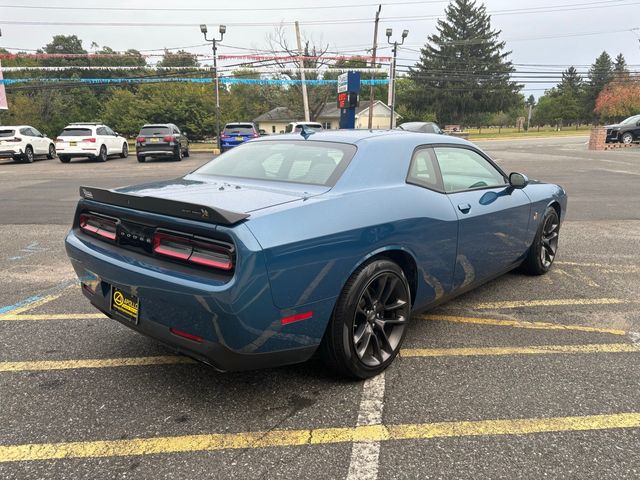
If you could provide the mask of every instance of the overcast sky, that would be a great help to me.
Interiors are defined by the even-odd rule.
[[[340,6],[341,0],[273,0],[267,1],[247,0],[234,2],[211,0],[154,0],[91,2],[76,0],[0,0],[0,47],[34,49],[42,47],[56,34],[75,34],[83,40],[85,48],[89,49],[92,42],[118,50],[133,48],[145,50],[197,45],[203,43],[198,25],[205,22],[215,33],[219,24],[227,24],[227,33],[218,53],[243,53],[233,47],[268,49],[266,38],[280,22],[300,21],[304,36],[320,44],[329,44],[330,50],[347,53],[363,53],[371,45],[373,33],[374,0],[351,0],[350,6]],[[500,30],[518,70],[530,72],[536,70],[561,70],[563,66],[576,65],[580,71],[586,71],[597,55],[606,50],[614,58],[619,52],[624,54],[632,70],[640,70],[640,44],[638,40],[640,21],[640,1],[628,0],[541,0],[537,2],[506,0],[485,0],[485,4],[492,17],[492,27]],[[392,27],[397,38],[405,27],[410,32],[404,47],[399,54],[399,64],[412,65],[418,56],[417,51],[435,29],[435,18],[418,18],[443,15],[447,1],[387,0],[382,2],[379,42],[386,45],[385,28]],[[527,83],[525,92],[539,96],[549,84]],[[15,25],[7,22],[67,22],[73,25]],[[82,25],[82,23],[104,23],[173,24],[140,26]],[[159,8],[206,9],[210,11],[160,11]],[[292,44],[295,40],[294,26],[286,25],[285,29]],[[106,6],[114,10],[82,10],[77,7]],[[196,53],[209,53],[209,46],[187,48]],[[17,8],[18,5],[37,7],[63,7],[59,9]],[[359,23],[338,24],[333,21],[363,20]],[[530,66],[535,65],[558,65],[557,68]],[[379,54],[389,54],[389,49],[382,49]],[[246,25],[250,23],[266,23],[271,25]],[[140,8],[133,11],[121,8]]]

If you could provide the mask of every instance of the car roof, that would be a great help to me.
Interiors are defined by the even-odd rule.
[[[225,124],[225,126],[234,125],[255,125],[255,123],[253,122],[248,121],[246,122],[229,122]]]
[[[473,145],[469,142],[457,137],[452,137],[435,134],[414,132],[399,130],[374,130],[358,129],[350,130],[347,129],[343,130],[324,130],[320,132],[316,132],[309,136],[309,140],[353,144],[355,145],[367,142],[378,141],[400,142],[404,143],[408,142],[416,145],[431,144],[440,144]],[[290,133],[252,140],[252,142],[291,140],[299,140],[304,139],[300,133]]]
[[[141,128],[150,127],[165,127],[174,126],[174,124],[168,123],[152,123],[148,124],[144,124]]]
[[[36,128],[29,125],[0,125],[0,130],[11,129],[30,128]]]

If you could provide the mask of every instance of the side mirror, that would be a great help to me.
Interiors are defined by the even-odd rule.
[[[509,183],[511,187],[520,189],[526,187],[529,182],[528,177],[520,173],[514,172],[509,175]]]

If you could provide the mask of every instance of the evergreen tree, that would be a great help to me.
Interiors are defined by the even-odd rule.
[[[624,56],[621,52],[616,58],[614,64],[614,74],[616,79],[627,79],[629,76],[629,72],[626,61]]]
[[[594,114],[596,99],[605,86],[613,80],[614,75],[612,59],[605,50],[594,62],[589,71],[589,79],[586,96],[586,109],[593,118]]]
[[[566,70],[562,74],[562,80],[558,87],[558,92],[562,95],[572,95],[576,97],[581,93],[582,85],[582,79],[573,65]]]
[[[483,4],[477,5],[475,0],[453,0],[445,10],[446,18],[437,22],[437,34],[431,35],[421,52],[420,60],[410,72],[410,76],[416,87],[407,100],[415,110],[434,111],[440,123],[457,123],[479,121],[480,116],[508,110],[523,101],[519,93],[521,86],[513,82],[510,77],[514,69],[508,58],[511,52],[505,51],[505,42],[499,39],[501,32],[492,29],[490,19]]]

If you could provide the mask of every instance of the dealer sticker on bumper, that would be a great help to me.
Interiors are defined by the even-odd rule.
[[[111,298],[111,310],[136,323],[138,322],[139,302],[139,298],[115,287],[112,287]]]

